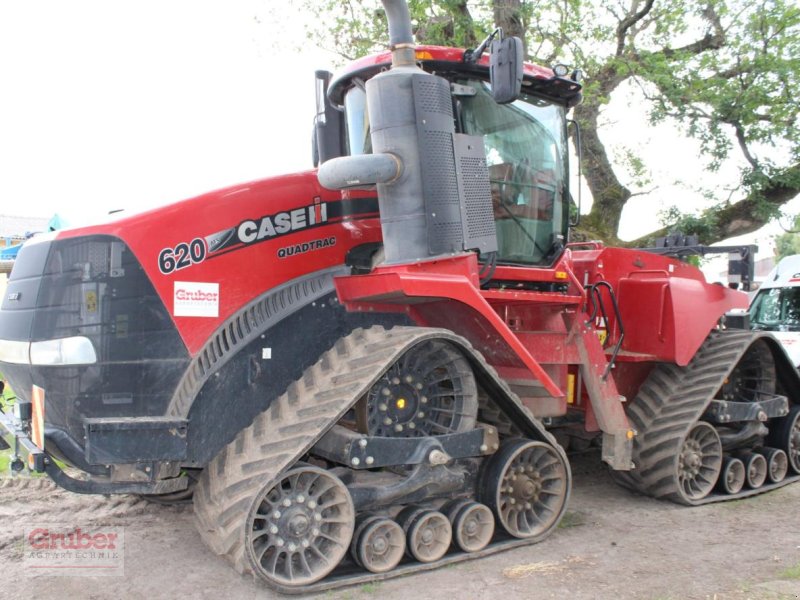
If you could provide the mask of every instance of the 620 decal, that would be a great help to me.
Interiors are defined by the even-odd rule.
[[[176,245],[174,248],[170,247],[165,248],[159,253],[158,264],[160,272],[164,274],[169,274],[173,272],[201,262],[205,259],[207,252],[205,241],[201,238],[196,238],[187,244],[183,242]]]

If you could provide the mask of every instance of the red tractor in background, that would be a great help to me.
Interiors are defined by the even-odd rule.
[[[240,185],[106,224],[54,233],[27,242],[16,261],[0,311],[0,367],[19,397],[15,414],[0,414],[0,428],[19,458],[14,465],[48,473],[61,487],[80,493],[136,493],[167,502],[192,498],[201,536],[214,551],[281,592],[309,592],[427,569],[541,540],[556,527],[566,508],[572,480],[565,448],[597,441],[618,482],[636,491],[692,505],[758,494],[800,479],[800,384],[797,373],[776,339],[725,313],[748,305],[745,294],[706,282],[699,270],[678,260],[641,250],[606,248],[601,243],[569,244],[570,208],[566,113],[582,95],[578,75],[521,63],[521,42],[496,32],[474,51],[414,46],[405,1],[385,0],[392,50],[356,61],[335,78],[320,71],[314,147],[318,170]]]

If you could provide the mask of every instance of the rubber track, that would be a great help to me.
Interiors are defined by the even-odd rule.
[[[677,479],[678,457],[684,439],[693,425],[697,422],[728,376],[754,341],[763,334],[735,329],[711,333],[688,365],[683,368],[673,364],[660,364],[655,367],[628,408],[628,417],[637,434],[634,442],[633,459],[636,469],[629,472],[612,472],[615,479],[624,486],[647,495],[689,505],[698,505],[741,498],[772,490],[799,479],[796,475],[777,484],[769,484],[756,489],[744,489],[737,494],[721,494],[714,491],[703,499],[694,501],[688,500],[679,492]]]
[[[444,339],[455,343],[473,363],[479,361],[481,375],[491,377],[506,395],[506,402],[511,401],[523,410],[517,398],[478,353],[462,338],[446,330],[410,327],[397,327],[390,330],[374,327],[367,330],[359,329],[342,338],[295,382],[212,460],[201,476],[194,494],[194,509],[198,529],[205,543],[216,553],[227,558],[240,574],[255,574],[246,555],[245,520],[259,491],[274,484],[285,471],[299,460],[370,388],[397,359],[413,346],[428,339]],[[539,541],[555,529],[558,519],[551,528],[536,538],[524,540],[499,540],[490,547],[478,553],[449,555],[434,563],[401,565],[389,573],[377,575],[362,572],[334,575],[315,584],[288,588],[264,582],[284,593],[307,593],[398,576]],[[551,444],[562,456],[567,467],[568,491],[572,480],[566,455],[539,423],[530,423],[540,435],[532,436]]]

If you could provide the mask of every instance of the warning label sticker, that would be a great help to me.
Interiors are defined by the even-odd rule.
[[[173,312],[174,316],[193,317],[218,317],[219,311],[219,283],[191,282],[175,282],[174,284],[174,301]]]

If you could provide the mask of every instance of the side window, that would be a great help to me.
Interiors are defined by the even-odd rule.
[[[344,101],[347,118],[347,127],[348,149],[350,155],[357,155],[368,154],[372,152],[369,124],[366,102],[366,94],[364,89],[359,86],[355,86],[346,93]]]
[[[772,324],[777,323],[780,319],[780,305],[779,301],[780,293],[780,287],[762,291],[754,304],[751,317],[755,322],[766,324]]]

